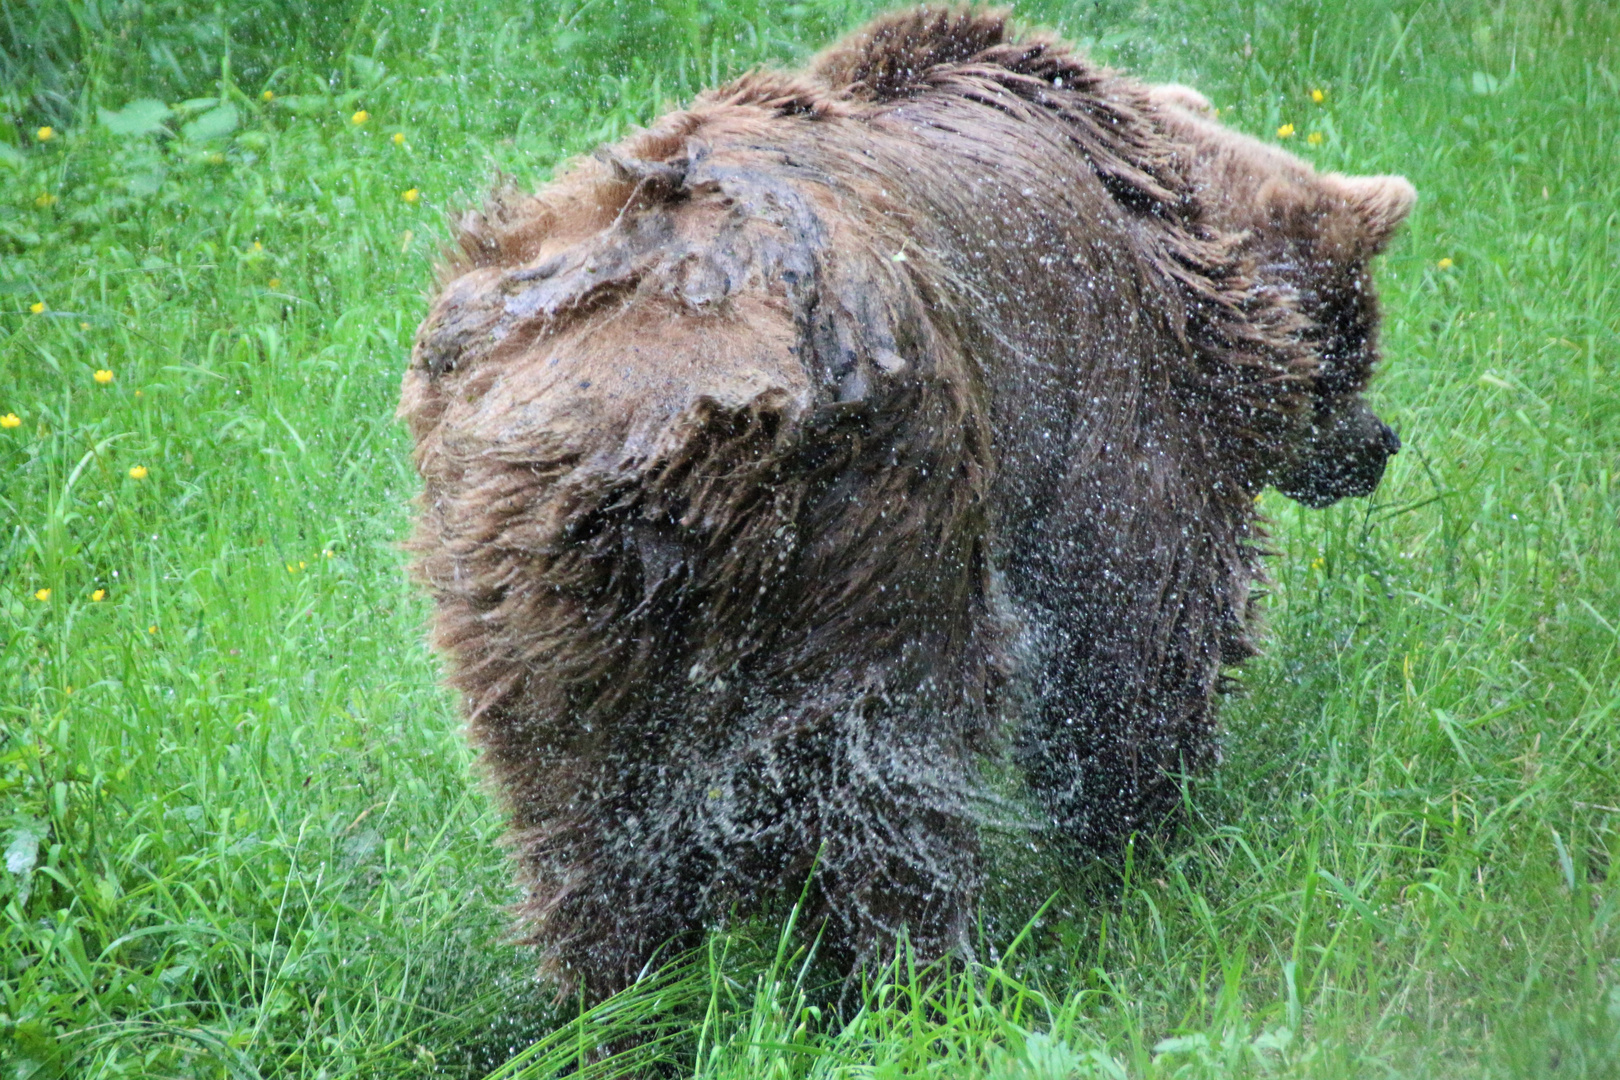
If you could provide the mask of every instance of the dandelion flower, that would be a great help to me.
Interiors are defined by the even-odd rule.
[[[130,468],[128,474],[133,480],[144,480],[148,475],[148,470],[146,466],[138,465]]]
[[[158,629],[156,625],[149,625],[148,629],[148,633],[154,635],[156,634]]]
[[[268,102],[272,101],[276,95],[271,90],[267,89],[261,93],[261,100]]]
[[[42,193],[34,199],[35,206],[43,210],[52,206],[58,201],[58,195],[48,193]]]
[[[1452,257],[1443,257],[1438,261],[1437,265],[1440,270],[1448,270],[1454,265]]]
[[[114,372],[108,369],[100,369],[95,371],[93,377],[95,382],[102,385],[110,384],[114,379]]]
[[[1277,137],[1283,139],[1291,138],[1295,133],[1295,129],[1293,123],[1285,123],[1277,129]]]
[[[1314,103],[1321,104],[1325,99],[1325,92],[1318,88],[1310,90],[1311,99]]]
[[[12,429],[21,425],[21,419],[14,413],[8,413],[0,417],[0,428],[7,429]]]
[[[1324,138],[1321,132],[1313,131],[1308,134],[1305,141],[1312,146],[1318,146],[1322,145]]]
[[[368,111],[362,109],[354,113],[351,117],[351,123],[356,126],[364,125],[370,119],[370,115]]]
[[[281,288],[281,278],[273,277],[268,280],[267,285],[272,290]]]
[[[36,315],[42,314],[46,310],[46,306],[43,301],[37,301],[30,306],[30,311]]]
[[[47,142],[54,138],[56,134],[54,130],[51,126],[42,126],[36,130],[36,140],[40,142]]]
[[[395,145],[402,145],[406,142],[404,132],[397,132],[392,136],[392,140]]]
[[[401,193],[401,198],[409,204],[414,204],[419,201],[420,195],[419,190],[414,187]]]
[[[50,598],[52,590],[49,588],[41,588],[35,592],[34,596],[37,601],[43,602],[47,602]]]
[[[91,600],[98,603],[104,600],[106,596],[106,590],[98,587],[91,595]]]

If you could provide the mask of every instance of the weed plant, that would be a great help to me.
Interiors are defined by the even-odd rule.
[[[512,891],[487,802],[422,638],[425,606],[405,583],[400,552],[415,483],[392,408],[449,209],[472,201],[498,171],[535,184],[559,162],[752,63],[794,61],[870,11],[866,3],[592,0],[382,5],[363,0],[17,0],[0,7],[0,934],[0,1074],[8,1080],[84,1077],[622,1076],[642,1071],[710,1077],[1600,1077],[1620,1075],[1620,887],[1620,199],[1620,12],[1598,0],[1038,2],[1019,10],[1145,75],[1194,82],[1238,125],[1342,171],[1406,173],[1423,195],[1404,238],[1382,263],[1387,358],[1374,397],[1406,441],[1378,495],[1313,514],[1268,494],[1275,543],[1268,648],[1227,703],[1225,762],[1187,787],[1188,826],[1162,845],[1139,841],[1124,862],[1055,871],[1019,837],[1003,842],[976,967],[919,971],[903,958],[836,1014],[788,910],[731,931],[591,1013],[549,999],[505,929]]]

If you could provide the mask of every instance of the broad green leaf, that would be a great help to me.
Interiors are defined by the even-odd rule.
[[[45,833],[44,827],[38,823],[31,822],[11,830],[11,839],[4,856],[7,871],[14,875],[26,875],[32,872],[36,864],[40,842]]]
[[[113,111],[98,108],[99,121],[113,134],[124,137],[135,137],[165,131],[164,122],[171,116],[171,110],[161,101],[149,98],[132,101],[121,110]]]
[[[226,103],[203,113],[194,120],[184,125],[182,131],[185,138],[191,141],[202,141],[222,137],[235,130],[238,124],[238,113],[234,105]]]

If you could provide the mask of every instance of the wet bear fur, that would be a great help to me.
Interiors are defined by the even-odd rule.
[[[883,18],[821,56],[805,74],[751,73],[584,160],[533,195],[505,189],[459,223],[460,247],[419,334],[401,397],[423,481],[414,570],[435,599],[434,634],[503,807],[526,896],[520,914],[560,991],[598,999],[630,983],[661,951],[812,880],[824,948],[846,969],[883,954],[903,929],[923,959],[963,949],[983,874],[979,827],[1004,809],[983,775],[1010,750],[1060,833],[1093,850],[1161,820],[1177,801],[1177,776],[1213,759],[1217,669],[1249,654],[1250,588],[1258,576],[1256,494],[1309,459],[1323,365],[1297,287],[1264,279],[1249,231],[1224,226],[1152,88],[1095,66],[1048,37],[1013,38],[1001,14],[925,7]]]

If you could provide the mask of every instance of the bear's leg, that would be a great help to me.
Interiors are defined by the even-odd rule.
[[[799,925],[822,936],[822,956],[844,971],[890,957],[902,929],[923,962],[966,947],[972,911],[982,879],[977,823],[979,804],[978,752],[962,729],[983,727],[978,716],[967,724],[934,701],[927,708],[903,694],[851,688],[841,676],[842,687],[807,691],[803,697],[764,711],[692,776],[691,787],[707,796],[694,809],[689,840],[715,870],[712,889],[746,915],[766,896],[795,897],[809,880],[811,901]]]
[[[656,773],[662,762],[640,763],[614,755],[574,761],[536,776],[536,782],[550,786],[551,816],[517,823],[512,834],[528,895],[519,912],[529,929],[528,942],[540,946],[542,971],[554,980],[563,998],[582,992],[589,1005],[631,985],[638,977],[696,943],[705,923],[715,915],[706,905],[704,885],[712,871],[711,863],[693,841],[689,812],[684,814]]]
[[[1179,804],[1181,776],[1208,762],[1214,748],[1214,728],[1210,698],[1214,675],[1212,664],[1188,664],[1183,657],[1159,658],[1141,655],[1146,643],[1103,631],[1086,621],[1079,628],[1054,629],[1054,652],[1038,685],[1039,699],[1017,742],[1016,757],[1056,829],[1087,851],[1111,851],[1135,832],[1152,832],[1162,826]]]
[[[822,775],[813,806],[821,843],[817,880],[828,955],[852,975],[862,966],[882,965],[892,958],[902,933],[919,964],[951,954],[971,956],[970,927],[984,877],[978,827],[983,814],[979,779],[965,750],[944,740],[907,734],[895,724],[868,725],[862,716],[835,717],[840,731],[819,756]],[[938,723],[938,711],[928,717]]]
[[[1182,777],[1208,764],[1216,753],[1213,695],[1222,663],[1240,660],[1245,638],[1248,587],[1254,571],[1241,505],[1222,506],[1186,490],[1134,490],[1123,474],[1091,479],[1051,521],[1033,556],[1008,574],[1034,628],[1031,714],[1016,738],[1015,756],[1057,830],[1088,851],[1114,849],[1135,832],[1159,829],[1179,806]]]
[[[983,877],[977,826],[980,782],[977,773],[982,713],[954,721],[935,694],[923,702],[865,687],[855,690],[842,686],[762,709],[726,737],[706,730],[700,704],[677,734],[647,738],[641,762],[614,751],[569,765],[557,760],[534,779],[549,786],[552,816],[513,830],[530,895],[523,913],[543,954],[543,966],[568,995],[582,988],[588,1002],[598,1001],[633,983],[645,971],[698,944],[705,929],[757,912],[767,898],[796,896],[810,874],[812,902],[799,925],[822,936],[822,955],[844,972],[889,960],[902,931],[920,963],[967,950],[973,909]],[[563,784],[573,785],[571,798],[558,798]]]

